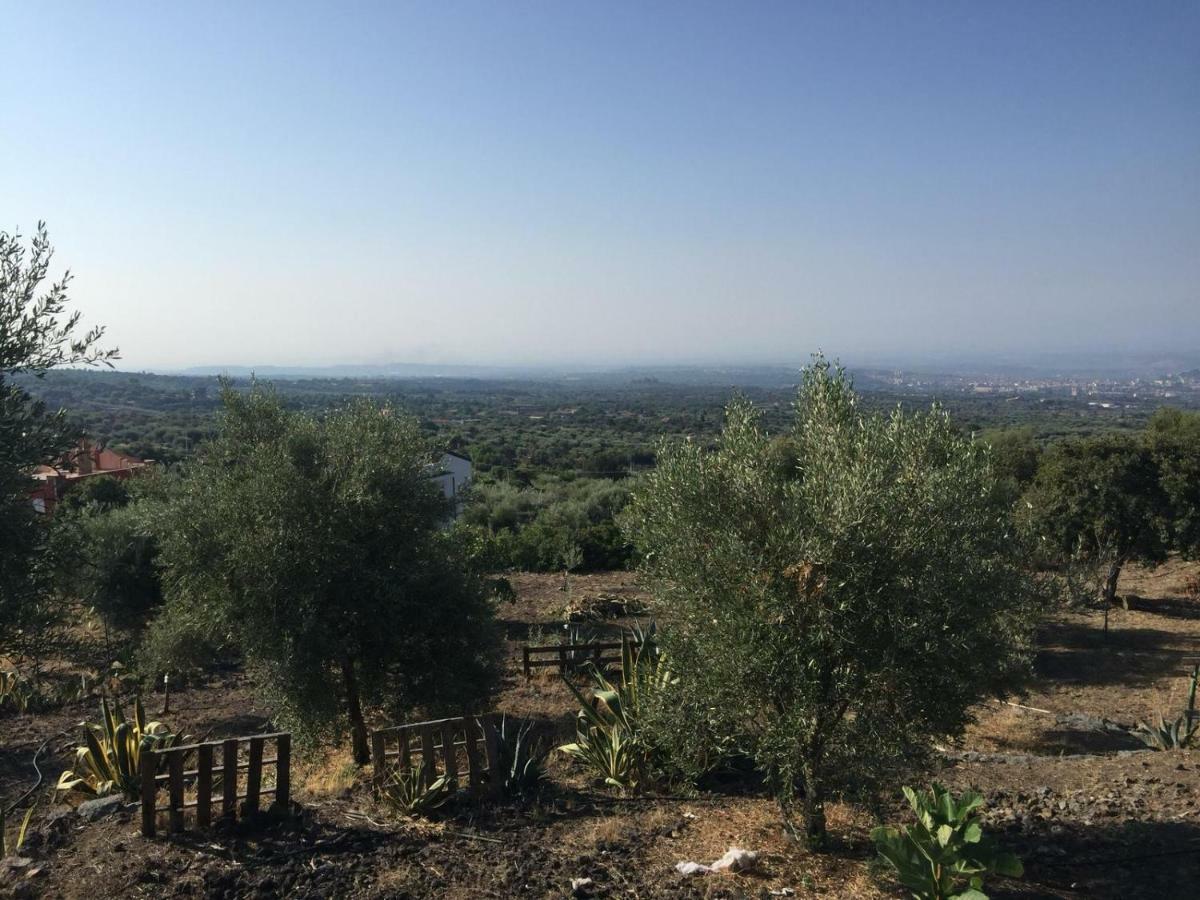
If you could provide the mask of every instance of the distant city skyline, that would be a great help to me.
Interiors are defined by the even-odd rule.
[[[758,4],[386,3],[78,3],[23,4],[7,10],[0,45],[7,138],[0,148],[0,228],[28,233],[44,218],[86,324],[104,324],[125,369],[411,363],[539,366],[661,364],[802,364],[814,350],[851,361],[1088,354],[1189,357],[1200,342],[1200,5],[1191,2]]]

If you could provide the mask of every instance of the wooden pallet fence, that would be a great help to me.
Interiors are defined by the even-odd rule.
[[[599,668],[614,666],[620,667],[622,642],[598,642],[571,644],[561,644],[523,647],[523,670],[526,677],[531,677],[535,668],[551,667],[562,673],[574,671],[591,662]],[[635,650],[642,646],[636,641],[629,641]]]
[[[382,791],[392,770],[417,769],[425,785],[429,785],[443,774],[457,785],[464,777],[471,792],[480,795],[499,792],[502,786],[499,778],[491,778],[489,774],[499,771],[499,742],[494,716],[464,716],[399,725],[372,731],[371,742],[374,788]]]
[[[259,812],[263,796],[274,796],[273,806],[287,810],[290,800],[291,733],[271,733],[148,751],[143,764],[144,772],[160,773],[142,779],[141,809],[143,835],[150,837],[156,834],[158,813],[167,813],[169,833],[184,831],[186,810],[194,810],[195,825],[202,829],[212,824],[215,806],[219,806],[218,816],[235,819],[239,814],[238,803],[242,801],[241,816],[248,816]],[[272,766],[275,774],[275,787],[263,788],[263,768]],[[159,788],[164,785],[167,789],[167,805],[158,806]],[[274,744],[275,756],[264,759],[264,748],[269,743]],[[239,774],[245,772],[244,791],[239,794]],[[194,756],[195,769],[186,769],[185,764]],[[214,784],[219,781],[219,796],[214,796]],[[195,799],[185,799],[189,786]],[[241,761],[243,745],[246,749],[246,761]]]

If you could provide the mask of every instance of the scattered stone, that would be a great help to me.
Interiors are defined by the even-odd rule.
[[[97,821],[116,814],[124,808],[124,799],[118,794],[83,802],[76,809],[77,815],[87,821]]]

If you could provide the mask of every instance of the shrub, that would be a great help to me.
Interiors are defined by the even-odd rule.
[[[1009,505],[993,478],[988,449],[962,436],[944,413],[867,415],[844,372],[820,360],[805,371],[786,454],[775,453],[750,403],[735,401],[714,451],[691,442],[662,445],[656,469],[645,476],[624,517],[662,616],[672,623],[660,638],[676,671],[688,673],[678,686],[680,710],[696,715],[696,736],[713,742],[710,758],[733,746],[749,749],[776,792],[788,829],[798,785],[807,835],[816,844],[824,838],[824,799],[831,789],[871,790],[923,758],[932,738],[960,732],[980,698],[1003,691],[1028,670],[1037,597],[1022,544],[1011,528]]]
[[[981,891],[985,876],[992,874],[1019,877],[1024,870],[1020,862],[1013,854],[1000,851],[992,840],[984,836],[977,816],[984,800],[978,793],[967,792],[956,799],[942,786],[935,783],[930,791],[917,792],[907,786],[902,789],[917,818],[916,824],[899,827],[883,826],[872,830],[872,837],[882,862],[892,869],[900,883],[910,890],[917,900],[988,900]]]

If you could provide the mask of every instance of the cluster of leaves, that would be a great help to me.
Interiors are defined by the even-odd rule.
[[[984,800],[978,793],[966,792],[957,798],[936,782],[929,791],[916,791],[906,786],[903,791],[917,819],[915,824],[898,827],[882,826],[873,830],[872,835],[881,861],[893,871],[896,878],[918,900],[988,900],[982,892],[985,877],[994,874],[1018,878],[1023,872],[1023,865],[1015,856],[999,849],[984,833],[978,817]]]
[[[147,771],[145,764],[150,751],[166,749],[188,743],[190,738],[172,733],[167,725],[158,721],[147,722],[140,696],[135,700],[133,720],[128,720],[117,701],[100,700],[100,724],[84,724],[83,731],[85,743],[76,750],[73,768],[62,773],[57,785],[58,791],[76,791],[96,797],[119,792],[132,801],[139,797],[143,777],[154,777],[157,771]]]

